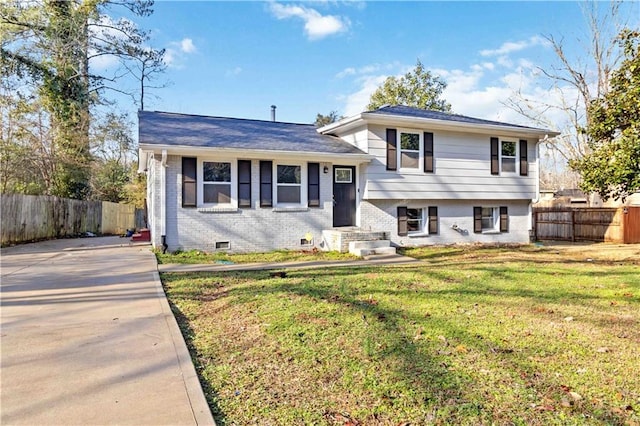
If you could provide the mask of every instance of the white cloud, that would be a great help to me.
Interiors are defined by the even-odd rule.
[[[192,39],[188,38],[184,38],[180,43],[180,47],[183,52],[188,53],[192,53],[196,51],[196,47],[193,43]]]
[[[224,73],[227,77],[231,77],[239,75],[243,70],[240,66],[228,70]]]
[[[170,42],[168,47],[165,49],[164,62],[169,68],[182,69],[187,55],[195,53],[197,49],[191,38],[183,38],[182,40]]]
[[[480,55],[485,56],[502,56],[507,55],[511,53],[523,50],[530,47],[542,45],[548,45],[548,41],[542,37],[536,35],[529,38],[530,39],[513,42],[506,42],[502,44],[499,48],[495,49],[486,49],[480,51]]]
[[[364,111],[369,102],[370,95],[387,79],[388,75],[377,75],[375,76],[368,76],[360,77],[358,80],[360,87],[357,91],[344,97],[345,102],[344,113],[345,116],[350,116],[358,114]]]
[[[317,10],[301,6],[277,3],[278,2],[270,2],[269,7],[272,14],[278,19],[299,18],[304,21],[304,29],[307,36],[310,40],[316,40],[321,39],[330,35],[347,31],[350,25],[349,18],[332,15],[322,15]]]
[[[354,75],[356,74],[356,69],[352,67],[348,67],[339,72],[334,76],[337,78],[343,78],[347,76]]]

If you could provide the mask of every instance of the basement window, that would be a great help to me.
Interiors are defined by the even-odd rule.
[[[230,242],[228,241],[217,241],[215,244],[215,249],[218,250],[229,250],[230,248]]]

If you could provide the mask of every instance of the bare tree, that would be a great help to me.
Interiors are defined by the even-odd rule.
[[[620,30],[628,24],[633,14],[624,13],[621,9],[622,2],[614,1],[606,5],[595,1],[591,1],[582,4],[585,21],[585,35],[576,37],[582,49],[576,55],[571,55],[565,43],[566,35],[544,35],[555,54],[556,62],[548,68],[538,67],[538,74],[541,85],[545,87],[550,95],[548,99],[535,98],[521,90],[516,90],[505,104],[538,125],[560,131],[561,135],[544,144],[544,148],[550,152],[543,159],[543,167],[548,172],[559,174],[553,179],[552,173],[548,174],[549,184],[561,185],[578,180],[578,175],[566,167],[569,161],[581,158],[590,151],[584,129],[591,123],[587,107],[593,99],[599,98],[607,93],[612,72],[620,62],[622,53],[616,40]],[[635,6],[627,4],[627,8]]]

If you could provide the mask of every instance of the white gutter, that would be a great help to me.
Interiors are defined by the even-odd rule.
[[[539,148],[540,144],[548,140],[550,135],[546,134],[543,139],[539,139],[535,146],[536,150],[537,169],[536,190],[535,199],[532,199],[528,207],[529,223],[529,230],[531,231],[533,228],[533,204],[539,203],[540,195],[540,152]]]
[[[169,151],[174,155],[194,155],[194,153],[202,152],[204,154],[211,154],[212,150],[230,156],[241,156],[247,159],[272,159],[276,155],[278,159],[307,157],[319,160],[343,160],[347,159],[356,160],[360,160],[360,162],[369,162],[376,157],[372,155],[364,153],[330,153],[322,152],[288,151],[264,150],[218,147],[199,147],[180,145],[170,145],[148,144],[140,143],[140,149],[147,151]]]

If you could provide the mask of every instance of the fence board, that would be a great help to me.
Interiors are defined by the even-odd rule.
[[[1,245],[46,239],[77,236],[89,232],[96,234],[122,234],[126,229],[136,227],[136,210],[133,206],[106,202],[75,200],[49,196],[39,196],[16,194],[0,194],[1,220]]]
[[[549,240],[582,241],[627,243],[634,242],[635,231],[629,231],[640,227],[640,213],[635,213],[636,208],[640,212],[640,208],[625,207],[621,208],[578,208],[556,207],[535,207],[533,211],[534,235],[537,240]],[[632,214],[628,214],[624,211],[635,210]]]

